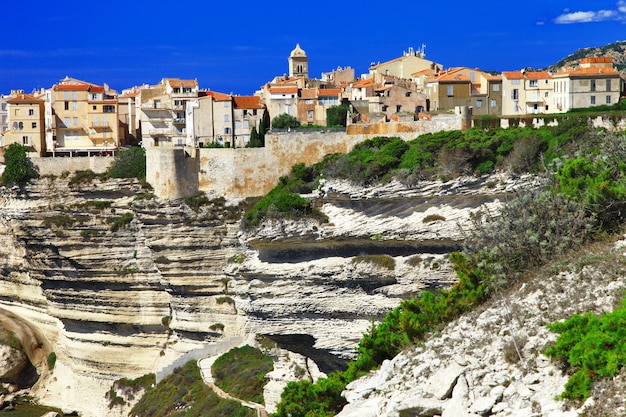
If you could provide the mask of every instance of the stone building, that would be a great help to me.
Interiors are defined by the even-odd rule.
[[[44,100],[37,98],[32,95],[21,92],[13,92],[10,98],[6,98],[8,130],[4,132],[2,147],[10,146],[13,142],[27,147],[30,156],[44,156],[46,151],[45,142],[45,120],[44,116],[45,110]]]

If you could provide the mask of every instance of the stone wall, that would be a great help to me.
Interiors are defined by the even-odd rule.
[[[72,173],[79,170],[91,170],[97,173],[104,173],[115,159],[112,157],[38,157],[36,158],[31,158],[31,160],[38,169],[40,175],[54,175],[59,176],[66,172]]]
[[[421,120],[414,122],[399,122],[349,125],[346,132],[294,130],[266,135],[265,148],[231,148],[219,149],[211,148],[191,149],[151,148],[147,149],[147,182],[153,186],[155,195],[162,198],[181,198],[202,191],[213,197],[240,198],[264,195],[274,187],[281,176],[289,174],[292,166],[298,163],[312,164],[321,161],[326,154],[350,152],[356,143],[377,136],[398,136],[405,140],[411,140],[422,134],[444,130],[460,130],[466,126],[463,114],[434,116],[431,120]]]

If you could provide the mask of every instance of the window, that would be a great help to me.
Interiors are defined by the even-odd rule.
[[[235,122],[235,127],[237,130],[241,128],[241,121],[237,120]]]
[[[405,94],[405,97],[410,97],[411,96],[411,92],[409,91],[408,90]]]
[[[313,119],[313,114],[314,116],[313,112],[314,114],[313,110],[308,110],[307,113],[307,118],[309,119]]]
[[[286,104],[285,107],[285,112],[286,114],[290,114],[290,109],[292,107],[288,104]]]
[[[30,137],[28,136],[22,136],[22,137],[21,141],[23,146],[30,146]]]
[[[513,79],[512,81],[511,79],[511,84],[515,85],[519,85],[520,83],[520,79]]]
[[[174,89],[173,87],[173,93],[180,93],[180,91],[181,91],[179,87],[175,87]]]
[[[402,107],[401,105],[396,105],[396,113],[400,112]]]
[[[453,96],[453,92],[454,92],[453,86],[448,86],[446,87],[447,95],[448,97],[452,97]]]
[[[69,127],[70,125],[70,119],[69,117],[65,117],[64,119],[64,123],[65,127]]]
[[[596,80],[591,80],[590,92],[591,91],[593,92],[596,91]]]
[[[77,110],[78,108],[77,103],[78,102],[74,101],[72,103],[72,110]]]
[[[545,98],[546,96],[546,99],[549,95],[549,92],[546,91],[544,95]]]
[[[94,117],[93,126],[99,126],[99,121],[98,116],[96,116]]]
[[[243,125],[245,129],[249,129],[249,122],[248,120],[244,120]]]
[[[606,90],[607,92],[611,91],[611,80],[606,80]]]
[[[482,108],[482,100],[477,100],[476,103],[476,107],[478,108]]]
[[[224,122],[228,122],[230,121],[230,117],[227,113],[225,116],[224,114]]]
[[[192,88],[190,87],[184,87],[183,89],[183,93],[190,93],[192,92]]]
[[[76,100],[77,98],[77,93],[76,91],[72,91],[72,100]]]
[[[500,84],[493,84],[493,86],[492,90],[495,92],[501,91],[500,90]]]
[[[95,112],[97,110],[97,106],[95,105],[93,105],[92,108]]]
[[[103,106],[103,112],[106,113],[114,113],[115,111],[115,106],[113,105],[107,105]]]
[[[611,97],[612,96],[608,95],[606,97],[606,104],[611,104]]]
[[[545,107],[545,111],[548,112],[549,108],[549,107],[547,104]]]
[[[28,115],[30,116],[34,116],[35,114],[35,110],[33,109],[29,109],[28,111]]]
[[[313,100],[311,99],[306,99],[305,102],[305,104],[309,105],[313,104]]]
[[[513,89],[511,93],[511,97],[514,101],[515,100],[519,99],[519,90],[517,89]]]
[[[537,87],[538,85],[538,80],[534,79],[536,80],[529,80],[529,86],[532,87]]]
[[[34,129],[38,128],[37,127],[37,122],[32,122],[31,128]]]
[[[69,110],[69,103],[70,102],[66,101],[64,103],[64,110]]]
[[[17,116],[20,114],[20,110],[19,109],[15,109],[14,113],[16,117]]]
[[[78,126],[78,119],[79,118],[75,117],[73,119],[73,124],[74,126]]]
[[[596,99],[595,101],[596,97],[595,96],[591,96],[591,101],[590,99],[591,105],[595,105],[596,103]]]
[[[257,109],[253,109],[253,115],[256,116],[257,114]]]
[[[224,133],[227,134],[231,134],[231,128],[227,127],[225,128],[224,129]]]
[[[515,112],[519,111],[519,104],[516,100],[513,104],[514,111],[517,111]]]
[[[19,128],[19,126],[18,122],[13,122],[13,130],[18,130]]]
[[[68,100],[69,98],[69,93],[68,91],[64,91],[64,100]]]
[[[496,107],[497,103],[495,99],[492,99],[490,102],[490,107],[492,107],[492,108]]]

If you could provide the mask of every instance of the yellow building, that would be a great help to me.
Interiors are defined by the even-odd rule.
[[[119,148],[118,103],[117,92],[108,88],[106,84],[101,86],[67,77],[52,88],[52,105],[54,116],[55,132],[52,151],[53,155],[66,153],[72,155],[93,155],[114,153]]]
[[[45,143],[44,134],[45,130],[44,121],[44,101],[37,98],[32,95],[21,93],[12,94],[12,97],[6,100],[7,108],[7,116],[8,130],[4,133],[3,148],[13,143],[18,143],[27,147],[30,156],[43,156],[45,153]]]

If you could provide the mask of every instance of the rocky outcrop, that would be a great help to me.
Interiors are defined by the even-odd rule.
[[[448,251],[458,248],[463,236],[459,225],[466,223],[469,215],[481,207],[495,207],[520,184],[520,179],[497,177],[428,183],[410,189],[395,182],[364,190],[339,182],[327,182],[313,198],[330,221],[298,220],[267,222],[255,230],[239,230],[240,209],[220,200],[205,204],[153,198],[139,183],[126,180],[95,181],[71,186],[66,178],[41,178],[26,188],[22,195],[4,190],[0,207],[0,306],[11,311],[44,335],[45,353],[56,352],[57,362],[52,374],[44,374],[37,386],[41,401],[69,410],[80,410],[83,416],[113,415],[104,397],[114,380],[123,377],[133,378],[160,369],[186,353],[216,340],[253,333],[267,336],[280,346],[314,360],[324,373],[343,366],[342,361],[353,356],[357,342],[370,325],[404,299],[424,289],[450,285],[456,279],[445,259]]]
[[[623,262],[623,248],[626,241],[620,241],[616,246],[578,258],[580,265],[563,263],[542,271],[510,293],[495,295],[492,301],[478,310],[463,316],[446,327],[438,337],[433,336],[420,346],[408,349],[365,377],[349,384],[344,394],[349,403],[338,416],[342,417],[407,416],[425,417],[430,416],[576,416],[596,405],[591,400],[582,405],[568,404],[555,399],[563,391],[567,377],[557,365],[542,354],[548,345],[556,340],[556,335],[548,330],[545,324],[567,318],[576,313],[611,311],[620,303],[626,283],[622,270],[614,267]],[[612,402],[616,398],[624,398],[624,386],[618,383],[611,389],[604,388]],[[594,259],[602,258],[606,262],[586,267],[585,256]],[[626,410],[622,401],[610,411],[620,415]]]

